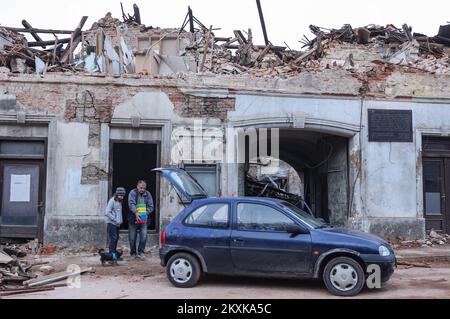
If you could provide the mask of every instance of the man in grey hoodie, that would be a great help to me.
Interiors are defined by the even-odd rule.
[[[107,221],[107,231],[109,239],[109,253],[113,254],[117,253],[117,247],[119,239],[120,227],[123,222],[122,208],[122,204],[126,194],[126,190],[120,186],[116,191],[114,197],[110,199],[106,208],[105,214]]]

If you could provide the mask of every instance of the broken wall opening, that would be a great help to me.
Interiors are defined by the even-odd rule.
[[[245,136],[245,163],[241,167],[239,175],[240,183],[240,195],[251,196],[259,196],[276,197],[295,203],[301,196],[318,218],[322,218],[333,225],[345,226],[348,218],[349,184],[348,146],[349,140],[343,137],[317,132],[293,129],[279,129],[279,158],[264,155],[272,155],[271,129],[268,134],[261,135],[258,129],[258,158],[250,158],[250,136]],[[280,187],[281,192],[276,192],[272,186],[278,182],[274,176],[282,177],[286,168],[295,172],[290,180],[296,180],[298,184],[294,191],[289,191],[287,187]],[[255,178],[255,166],[265,167],[268,173],[272,170],[271,174],[260,174]],[[265,191],[263,195],[260,190],[264,190],[264,183],[273,191]],[[262,188],[255,187],[255,182],[263,185]],[[265,144],[267,145],[267,152],[260,147]],[[240,142],[244,141],[241,135]]]

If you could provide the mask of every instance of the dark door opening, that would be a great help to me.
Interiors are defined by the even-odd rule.
[[[138,181],[144,179],[147,183],[147,190],[151,193],[154,200],[155,212],[150,216],[149,223],[149,230],[154,231],[158,230],[158,224],[159,204],[157,186],[157,177],[155,173],[151,172],[152,169],[157,168],[159,161],[159,148],[157,144],[131,143],[114,143],[112,149],[113,149],[112,166],[113,175],[112,180],[112,193],[118,187],[125,187],[127,191],[127,195],[124,202],[123,209],[124,224],[122,226],[122,230],[128,230],[128,225],[127,220],[130,213],[128,205],[128,193],[135,188]]]
[[[427,137],[423,137],[423,181],[424,203],[424,216],[426,220],[426,231],[428,232],[432,229],[438,232],[450,233],[450,143],[450,138]]]

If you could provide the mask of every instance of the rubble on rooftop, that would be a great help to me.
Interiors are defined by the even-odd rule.
[[[90,30],[81,31],[87,18],[83,18],[75,30],[62,34],[71,34],[70,39],[61,39],[55,38],[53,47],[49,49],[36,49],[37,45],[47,46],[51,41],[27,42],[19,32],[31,33],[35,38],[38,31],[49,33],[51,30],[33,30],[29,24],[26,29],[0,28],[0,66],[3,72],[44,74],[48,72],[68,72],[119,76],[123,74],[141,75],[162,75],[173,76],[179,73],[188,73],[237,74],[255,77],[286,78],[296,77],[300,73],[306,71],[318,71],[326,69],[343,69],[356,74],[368,73],[391,66],[408,69],[413,72],[426,72],[434,74],[450,74],[450,26],[441,26],[438,35],[431,37],[416,33],[406,24],[401,29],[392,25],[382,26],[371,25],[359,28],[346,25],[339,29],[327,29],[315,26],[309,26],[315,38],[311,40],[304,36],[302,40],[304,51],[297,51],[284,47],[276,46],[269,42],[264,45],[255,45],[251,29],[247,31],[234,30],[232,37],[218,37],[215,33],[217,29],[207,27],[194,16],[190,8],[182,27],[178,29],[165,29],[148,27],[142,23],[139,8],[135,5],[133,15],[123,13],[123,20],[115,18],[109,13],[93,24]],[[81,42],[81,52],[74,52]],[[183,29],[189,24],[189,32]]]

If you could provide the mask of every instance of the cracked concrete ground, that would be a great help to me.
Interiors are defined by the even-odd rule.
[[[205,277],[199,286],[191,289],[178,289],[173,287],[166,278],[164,269],[160,266],[158,257],[154,254],[146,261],[142,261],[126,259],[123,264],[115,267],[103,267],[99,265],[98,257],[92,254],[73,256],[53,256],[49,258],[57,270],[63,270],[68,264],[77,264],[81,266],[95,266],[96,274],[82,275],[81,280],[81,288],[59,288],[53,291],[10,297],[6,298],[27,299],[44,299],[48,298],[65,299],[198,299],[313,299],[336,298],[329,294],[322,283],[317,281],[263,279],[209,276]],[[413,268],[399,267],[395,273],[389,285],[379,290],[365,290],[357,297],[364,299],[409,299],[414,298],[437,299],[450,299],[450,263],[434,263],[431,268]]]

